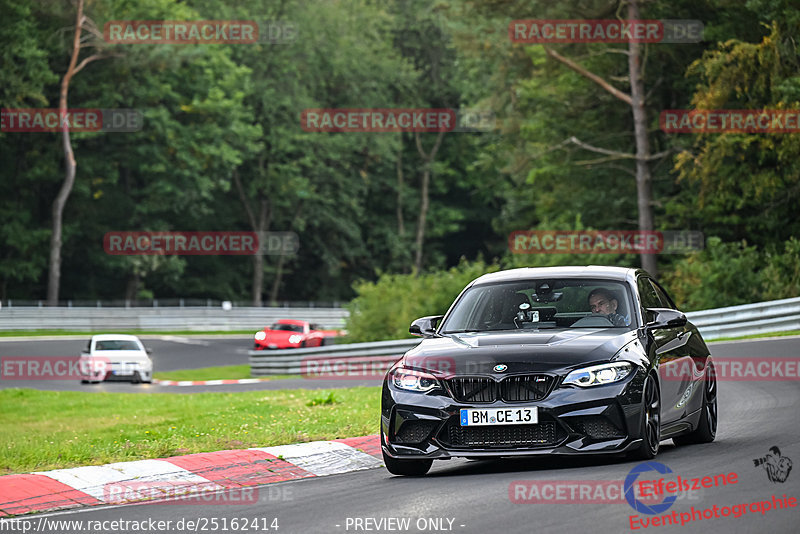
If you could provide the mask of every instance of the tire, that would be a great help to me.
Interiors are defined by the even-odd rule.
[[[717,387],[716,374],[713,366],[710,362],[706,369],[703,384],[704,386],[702,411],[698,426],[695,430],[687,434],[672,438],[675,445],[681,446],[690,444],[709,443],[714,441],[716,434],[718,420],[717,401]]]
[[[656,457],[658,453],[660,444],[660,390],[658,384],[651,374],[645,381],[643,395],[642,424],[641,423],[643,442],[640,447],[630,453],[630,457],[637,460],[650,460]]]
[[[89,380],[81,379],[81,384],[90,384],[91,382]]]
[[[140,373],[137,371],[135,371],[131,380],[132,385],[133,384],[140,384],[142,381]]]
[[[383,451],[383,460],[386,468],[391,474],[402,476],[424,476],[432,466],[433,460],[429,459],[425,460],[409,460],[395,459],[388,456]]]

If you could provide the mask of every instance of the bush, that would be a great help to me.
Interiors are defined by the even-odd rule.
[[[680,309],[690,311],[723,307],[800,296],[800,241],[793,238],[785,243],[783,252],[759,252],[755,246],[748,246],[746,242],[724,243],[717,237],[709,237],[704,251],[694,253],[674,263],[671,270],[664,273],[661,279]]]
[[[540,255],[508,255],[500,262],[488,264],[481,260],[470,262],[463,260],[456,268],[419,275],[382,274],[376,282],[361,281],[353,286],[358,296],[348,305],[350,313],[347,323],[348,337],[341,342],[362,342],[409,338],[408,329],[411,321],[422,316],[444,314],[461,290],[470,282],[483,274],[509,268],[533,266],[605,264],[630,266],[632,255]],[[659,278],[682,311],[692,311],[800,296],[800,241],[793,238],[785,243],[782,251],[761,251],[745,242],[723,243],[718,237],[709,237],[705,249],[676,260]]]
[[[358,295],[348,306],[350,313],[347,323],[348,338],[346,342],[362,342],[409,338],[408,329],[411,321],[422,316],[444,314],[453,301],[467,284],[481,275],[499,270],[499,266],[495,264],[488,265],[481,260],[469,262],[463,260],[459,265],[448,270],[419,275],[382,274],[376,282],[361,281],[353,286]]]

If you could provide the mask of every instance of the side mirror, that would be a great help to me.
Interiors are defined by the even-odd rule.
[[[646,327],[650,329],[663,329],[683,326],[687,324],[687,317],[681,312],[676,310],[664,308],[647,308],[648,315],[653,315],[653,320],[647,323]]]
[[[409,328],[409,333],[415,336],[426,338],[435,337],[435,330],[439,322],[443,317],[443,315],[438,315],[436,316],[428,316],[420,318],[412,322],[411,326]]]
[[[148,355],[152,354],[153,353],[153,349],[148,347],[145,347],[145,350]]]

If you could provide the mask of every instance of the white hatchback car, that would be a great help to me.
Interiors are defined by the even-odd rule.
[[[83,383],[98,382],[105,380],[128,380],[134,383],[151,383],[153,365],[149,355],[150,349],[145,348],[137,336],[118,334],[105,334],[92,336],[86,350],[81,353],[81,378]]]

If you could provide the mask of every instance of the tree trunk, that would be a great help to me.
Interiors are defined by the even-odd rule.
[[[65,158],[65,177],[58,194],[52,205],[52,227],[47,295],[47,305],[57,307],[60,288],[63,211],[74,184],[76,172],[76,163],[71,145],[69,130],[69,125],[66,118],[68,91],[70,80],[75,73],[80,47],[81,32],[83,20],[83,0],[78,0],[77,13],[71,58],[68,68],[62,80],[59,101],[59,118],[62,130],[62,146]]]
[[[422,269],[422,261],[426,219],[429,206],[429,187],[431,175],[431,168],[437,152],[439,148],[445,132],[443,130],[438,133],[436,141],[430,153],[426,154],[421,144],[419,133],[415,131],[415,138],[418,151],[423,160],[423,174],[421,188],[421,197],[415,246],[416,254],[414,267],[418,277]]]
[[[234,170],[232,177],[249,222],[253,232],[258,233],[260,239],[269,227],[271,219],[271,207],[267,198],[262,198],[260,202],[260,210],[258,220],[254,215],[240,179],[237,170]],[[259,307],[263,304],[262,296],[264,276],[263,270],[264,262],[263,254],[257,253],[253,255],[253,272],[251,290],[251,302],[253,306]],[[259,163],[263,170],[263,160]]]
[[[281,253],[278,258],[275,277],[273,283],[269,299],[272,302],[276,302],[277,300],[283,273],[283,266],[285,262],[286,254]],[[290,227],[294,228],[297,220],[301,212],[302,206],[302,202],[298,202]]]
[[[644,85],[641,75],[641,63],[640,44],[632,40],[628,43],[629,49],[628,59],[631,90],[631,105],[634,121],[634,130],[636,150],[636,175],[638,218],[639,231],[653,231],[652,194],[652,183],[648,160],[650,156],[649,140],[647,130],[647,120],[645,108],[645,96]],[[656,255],[643,253],[640,255],[642,268],[655,277],[657,274]],[[640,19],[638,0],[629,0],[628,15],[628,20],[636,20]]]
[[[252,305],[258,307],[262,305],[262,297],[264,278],[264,254],[259,251],[253,256],[253,265],[254,269],[252,283]],[[268,229],[270,214],[269,203],[267,199],[261,199],[261,209],[257,225],[254,231],[257,232],[260,240]]]
[[[403,146],[401,137],[401,145],[399,151],[396,165],[397,173],[397,184],[396,207],[398,234],[402,239],[405,233],[403,210],[403,199],[402,199],[404,184],[404,180],[402,158]]]
[[[128,282],[126,287],[125,298],[126,301],[134,301],[137,297],[140,284],[140,278],[138,273],[132,273],[129,277]]]

